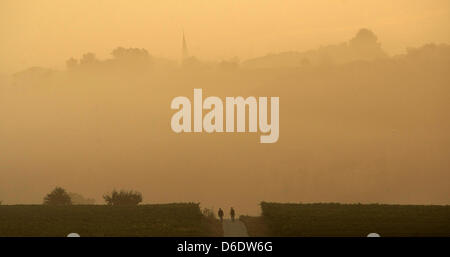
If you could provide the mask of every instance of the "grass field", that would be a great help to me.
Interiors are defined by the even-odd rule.
[[[0,206],[0,236],[65,236],[73,231],[83,236],[222,236],[222,229],[219,221],[206,218],[202,215],[198,204],[192,203],[180,203],[178,204],[160,204],[150,205],[128,206],[87,205],[59,206],[29,205],[20,205]]]
[[[397,205],[359,204],[289,204],[261,202],[262,217],[240,217],[246,225],[250,236],[365,236],[373,231],[383,236],[450,236],[450,206]]]

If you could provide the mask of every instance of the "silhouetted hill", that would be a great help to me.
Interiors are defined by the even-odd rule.
[[[245,61],[242,66],[248,68],[273,68],[294,67],[340,64],[361,60],[369,61],[388,57],[387,55],[381,47],[377,37],[373,32],[367,29],[361,29],[355,36],[355,37],[346,42],[334,45],[323,46],[315,50],[311,50],[303,52],[296,52],[292,51],[266,55]]]

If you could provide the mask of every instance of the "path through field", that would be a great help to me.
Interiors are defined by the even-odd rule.
[[[222,224],[224,233],[224,237],[247,237],[249,236],[245,225],[242,221],[236,219],[233,223],[230,219],[224,219]]]

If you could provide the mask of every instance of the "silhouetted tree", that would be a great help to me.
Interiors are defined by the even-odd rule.
[[[83,55],[80,61],[80,64],[83,65],[89,64],[93,64],[98,62],[94,53],[87,53]]]
[[[370,30],[369,29],[361,28],[357,33],[349,42],[351,47],[365,46],[370,45],[378,45],[378,39],[376,35]]]
[[[104,195],[103,197],[107,204],[110,205],[138,205],[141,201],[142,203],[142,195],[140,192],[134,191],[127,191],[123,190],[119,191],[114,190],[108,195]]]
[[[46,195],[44,199],[44,204],[47,205],[71,205],[72,203],[71,199],[69,195],[66,191],[66,190],[60,187],[56,187],[53,191]]]
[[[446,68],[450,60],[450,45],[446,44],[438,44],[430,43],[417,48],[407,48],[407,53],[405,57],[409,59],[408,60],[416,62],[422,62],[422,64],[427,66],[434,65],[445,65]]]
[[[74,58],[71,58],[66,61],[66,65],[67,69],[71,69],[75,68],[78,64],[78,60]]]
[[[350,49],[351,49],[357,53],[357,55],[363,59],[368,59],[368,60],[372,59],[381,58],[387,57],[387,55],[382,49],[377,37],[371,30],[363,28],[359,30],[357,34],[349,41],[349,45]]]
[[[146,49],[132,48],[128,48],[118,47],[111,52],[112,56],[117,59],[148,59],[150,56],[147,50]]]
[[[130,71],[140,71],[145,70],[153,64],[153,60],[152,56],[148,53],[146,49],[132,48],[127,48],[119,47],[114,49],[111,54],[114,58],[113,60],[115,64],[125,68]]]

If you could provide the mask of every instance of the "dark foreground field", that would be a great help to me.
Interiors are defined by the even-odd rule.
[[[261,202],[262,217],[254,217],[242,216],[241,219],[246,225],[250,236],[365,236],[373,231],[383,236],[450,236],[450,206],[393,205],[363,204],[287,204]]]
[[[0,206],[0,236],[64,236],[74,231],[82,236],[222,236],[221,224],[217,221],[207,218],[202,215],[198,204],[192,203],[181,203],[179,204],[163,204],[131,206],[79,205],[65,206],[23,205]]]

